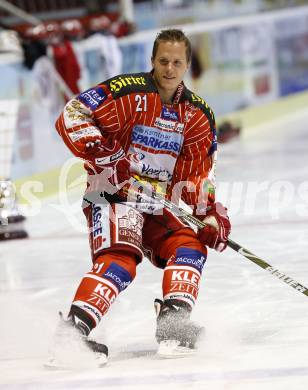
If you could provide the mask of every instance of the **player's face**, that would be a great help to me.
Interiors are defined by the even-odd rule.
[[[184,75],[187,70],[189,66],[186,57],[186,48],[184,42],[175,42],[170,41],[166,42],[160,42],[158,46],[157,52],[155,58],[152,58],[152,64],[154,71],[153,75],[158,87],[164,94],[168,94],[172,97],[176,89],[183,79]]]

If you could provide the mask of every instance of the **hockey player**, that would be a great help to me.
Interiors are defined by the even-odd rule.
[[[92,329],[96,327],[118,295],[133,282],[136,272],[136,267],[146,255],[154,265],[163,269],[162,290],[162,300],[156,299],[157,321],[156,337],[161,355],[181,355],[194,351],[202,329],[189,319],[197,298],[201,275],[207,256],[207,246],[221,252],[225,249],[231,226],[225,209],[220,203],[216,203],[213,183],[216,151],[215,118],[212,111],[205,101],[185,87],[183,78],[190,65],[191,47],[189,40],[181,30],[170,29],[161,31],[154,42],[152,56],[152,71],[148,73],[124,74],[112,78],[82,93],[67,103],[56,124],[57,131],[73,154],[85,160],[89,181],[84,200],[84,211],[88,224],[93,267],[82,279],[71,305],[66,325],[79,332],[87,345],[93,349],[107,355],[107,349],[87,338]],[[166,190],[166,196],[173,200],[179,197],[191,207],[195,216],[211,224],[196,232],[166,209],[160,209],[155,201],[151,202],[144,191],[135,203],[125,189],[130,182],[136,190],[136,177],[150,183],[145,188],[161,186]]]

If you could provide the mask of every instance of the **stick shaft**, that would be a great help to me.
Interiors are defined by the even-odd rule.
[[[271,274],[303,294],[308,296],[308,288],[289,276],[278,270],[273,267],[267,262],[232,240],[228,238],[227,244],[230,248],[237,252],[247,259],[251,261]],[[199,228],[205,227],[207,225],[186,211],[167,200],[157,193],[154,195],[156,199],[177,216],[188,222],[192,223]]]
[[[282,281],[287,284],[291,287],[305,295],[308,296],[308,288],[303,285],[291,277],[280,271],[272,266],[264,260],[259,257],[237,243],[230,239],[229,238],[226,245],[247,259],[254,263]],[[155,199],[159,201],[163,206],[169,210],[176,216],[182,219],[187,222],[191,223],[197,227],[202,228],[206,226],[204,222],[195,217],[185,210],[176,205],[172,202],[166,199],[161,195],[156,192],[154,195]],[[85,197],[84,196],[84,200],[90,204],[94,204]]]

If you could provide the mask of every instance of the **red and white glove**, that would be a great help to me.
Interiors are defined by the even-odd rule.
[[[74,146],[73,152],[76,156],[82,158],[86,163],[86,167],[89,171],[87,191],[93,193],[105,192],[108,194],[113,195],[117,194],[121,196],[119,191],[131,177],[130,170],[130,163],[124,151],[119,142],[110,138],[106,139],[101,135],[99,129],[94,127],[85,129],[69,134],[70,141]]]
[[[122,183],[130,179],[130,163],[126,156],[125,152],[121,146],[118,141],[114,140],[112,142],[104,140],[102,143],[103,138],[95,138],[97,139],[88,141],[85,145],[85,152],[86,156],[85,159],[88,163],[91,168],[96,174],[100,174],[107,168],[112,168],[112,175],[109,175],[109,182],[115,186],[117,186]]]
[[[204,220],[207,225],[203,228],[199,230],[198,235],[199,240],[206,246],[214,249],[219,252],[221,252],[226,249],[228,237],[230,233],[231,229],[231,225],[227,213],[227,209],[220,203],[218,202],[211,205]]]

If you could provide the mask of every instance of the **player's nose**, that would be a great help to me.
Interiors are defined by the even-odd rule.
[[[166,74],[167,76],[171,76],[173,73],[173,65],[170,63],[169,63],[166,68]]]
[[[170,61],[167,65],[167,71],[172,71],[173,70],[173,66],[171,62]]]

